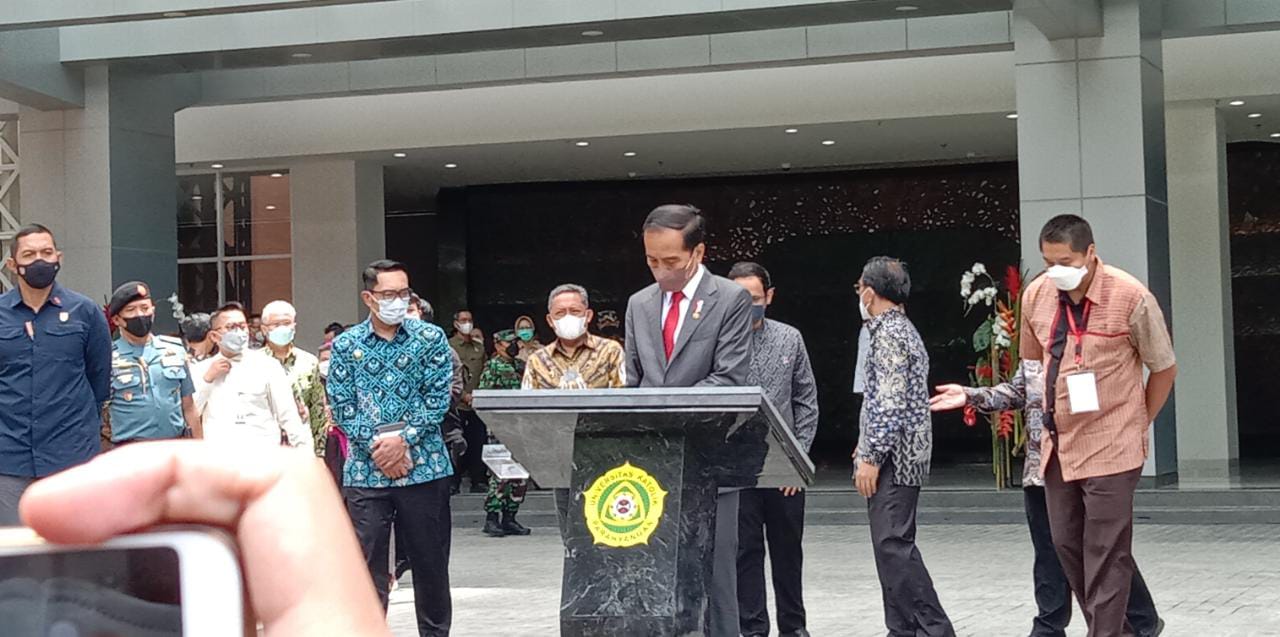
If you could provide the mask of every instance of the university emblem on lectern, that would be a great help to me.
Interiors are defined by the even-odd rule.
[[[596,479],[584,494],[584,512],[587,526],[597,544],[620,548],[647,544],[651,535],[658,527],[663,511],[663,502],[667,494],[655,478],[643,470],[627,462],[622,465],[606,472]]]

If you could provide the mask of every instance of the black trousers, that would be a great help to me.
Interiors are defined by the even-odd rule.
[[[468,476],[472,486],[479,485],[488,487],[488,469],[482,458],[483,448],[488,441],[488,434],[487,427],[474,410],[458,410],[464,421],[463,433],[466,444],[466,450],[461,459],[461,467],[457,474],[456,483],[461,484],[462,475]]]
[[[441,637],[449,635],[452,610],[449,580],[449,561],[451,546],[451,521],[449,479],[440,479],[414,486],[373,489],[347,487],[343,491],[349,513],[376,589],[385,609],[387,605],[391,578],[388,566],[391,529],[394,520],[412,569],[417,621],[420,637]]]
[[[775,598],[779,634],[785,637],[806,628],[806,615],[802,595],[803,536],[806,492],[802,491],[792,496],[785,496],[778,488],[758,488],[741,491],[739,506],[739,541],[737,567],[740,628],[742,634],[750,637],[769,635],[770,621],[767,604],[764,564],[767,544]]]
[[[868,499],[868,511],[876,566],[882,590],[886,626],[890,637],[955,637],[955,632],[938,598],[931,578],[916,545],[916,517],[920,488],[893,484],[894,467],[892,462],[885,462],[880,469],[875,495]]]
[[[1033,574],[1034,590],[1038,613],[1033,622],[1031,637],[1065,637],[1065,630],[1072,617],[1071,589],[1054,547],[1050,527],[1044,487],[1029,486],[1024,489],[1024,504],[1034,552]],[[1155,633],[1158,617],[1151,594],[1140,572],[1135,568],[1126,611],[1127,620],[1138,637],[1147,637]]]
[[[737,585],[738,524],[740,491],[730,491],[717,494],[717,504],[713,556],[713,571],[709,594],[708,637],[739,637],[739,619]]]

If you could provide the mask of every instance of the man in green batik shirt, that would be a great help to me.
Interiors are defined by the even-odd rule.
[[[287,301],[273,301],[263,308],[262,325],[267,349],[276,360],[280,362],[288,376],[301,419],[309,425],[313,441],[313,451],[319,458],[324,456],[330,420],[327,414],[325,389],[321,381],[318,357],[294,347],[294,338],[296,334],[296,309]]]
[[[515,516],[524,498],[527,487],[526,480],[501,481],[490,472],[487,494],[485,500],[486,521],[483,532],[491,537],[502,537],[508,535],[529,535],[531,531],[516,521]],[[521,388],[524,363],[516,358],[519,348],[514,330],[504,330],[494,334],[495,354],[486,363],[481,374],[477,388],[483,390],[517,390]],[[498,442],[490,432],[489,439],[490,444]]]

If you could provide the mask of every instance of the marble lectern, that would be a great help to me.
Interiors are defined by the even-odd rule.
[[[717,492],[720,488],[806,486],[812,483],[815,469],[778,413],[758,387],[535,391],[476,391],[473,405],[483,420],[541,487],[569,488],[571,500],[562,585],[561,635],[573,637],[695,635],[706,634],[713,555]]]

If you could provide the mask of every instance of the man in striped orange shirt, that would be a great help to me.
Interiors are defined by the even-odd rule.
[[[1120,637],[1134,634],[1124,617],[1135,565],[1131,554],[1133,495],[1148,451],[1147,428],[1167,401],[1176,373],[1175,355],[1162,311],[1152,293],[1133,276],[1098,259],[1089,222],[1073,214],[1051,218],[1040,234],[1040,245],[1047,271],[1028,285],[1023,297],[1020,346],[1023,359],[1042,360],[1046,371],[1044,461],[1041,465],[1054,545],[1088,624],[1090,637]],[[1152,372],[1144,387],[1143,365]]]

